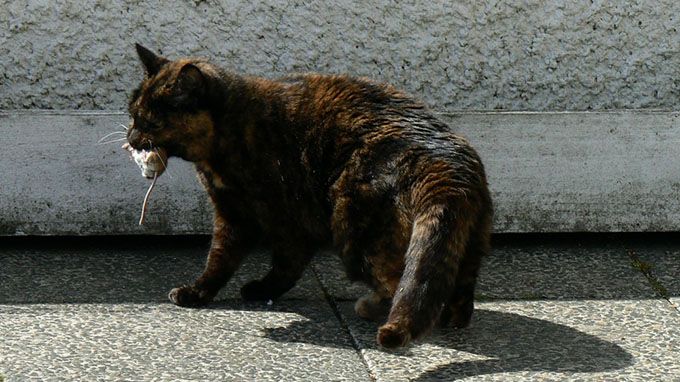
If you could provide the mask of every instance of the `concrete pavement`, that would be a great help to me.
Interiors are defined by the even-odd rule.
[[[80,239],[58,238],[6,238],[0,241],[0,374],[6,381],[43,380],[167,381],[176,380],[296,380],[399,381],[462,380],[680,380],[680,240],[670,236],[506,236],[496,237],[493,254],[485,260],[477,295],[477,308],[471,327],[461,330],[443,329],[405,349],[387,352],[376,347],[374,338],[377,325],[355,317],[352,307],[354,298],[364,292],[364,287],[347,283],[336,259],[330,252],[320,253],[297,287],[275,304],[241,302],[237,295],[240,285],[267,272],[267,255],[255,252],[214,303],[205,309],[184,309],[170,305],[165,296],[170,288],[192,280],[200,272],[208,243],[206,237],[117,237]]]

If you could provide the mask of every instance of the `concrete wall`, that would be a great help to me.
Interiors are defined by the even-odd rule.
[[[356,74],[390,82],[427,101],[454,129],[468,136],[479,150],[486,165],[497,210],[495,228],[500,232],[622,231],[680,231],[680,175],[680,121],[677,112],[680,96],[680,2],[674,0],[644,1],[541,1],[537,0],[475,1],[316,1],[154,0],[148,1],[0,0],[0,172],[0,235],[40,234],[205,233],[210,225],[210,207],[188,164],[175,160],[152,197],[147,226],[136,226],[142,198],[148,184],[117,146],[96,146],[96,140],[128,120],[124,113],[129,92],[143,76],[132,45],[138,41],[171,57],[202,54],[235,71],[273,77],[289,72],[314,71]],[[663,109],[667,111],[563,112],[564,110]],[[506,112],[471,112],[502,109]]]
[[[680,154],[680,112],[631,112],[563,113],[471,112],[440,115],[455,131],[468,137],[478,149],[485,163],[496,209],[495,232],[551,232],[680,231],[680,181],[678,161]],[[161,178],[150,199],[147,222],[143,227],[137,225],[143,197],[149,184],[117,143],[98,145],[98,139],[127,121],[126,114],[103,112],[28,112],[0,112],[4,143],[0,166],[0,235],[115,234],[149,234],[210,233],[211,207],[190,166],[181,160],[171,158],[168,170]]]
[[[318,1],[154,0],[148,1],[0,0],[0,109],[20,109],[27,108],[124,110],[128,91],[141,77],[140,69],[132,50],[136,40],[173,57],[181,55],[205,55],[234,70],[272,77],[292,71],[346,72],[388,81],[410,91],[440,111],[468,109],[545,110],[592,110],[628,108],[651,108],[676,109],[680,95],[680,2],[673,0],[602,1],[493,0],[475,1]]]

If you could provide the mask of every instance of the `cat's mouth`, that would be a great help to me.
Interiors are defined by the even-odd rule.
[[[149,150],[142,149],[142,150],[135,149],[131,144],[127,143],[122,146],[130,153],[132,158],[140,168],[143,176],[149,179],[152,179],[161,175],[166,170],[167,166],[168,155],[166,149],[155,147]]]

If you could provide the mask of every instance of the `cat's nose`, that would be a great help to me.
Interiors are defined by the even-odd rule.
[[[139,150],[143,149],[143,139],[142,134],[136,129],[132,128],[128,130],[127,140],[128,142],[134,149]]]

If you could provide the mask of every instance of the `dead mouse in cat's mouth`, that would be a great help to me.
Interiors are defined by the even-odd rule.
[[[145,218],[149,197],[156,183],[157,178],[167,169],[167,154],[165,150],[161,148],[155,148],[151,150],[135,150],[129,143],[125,143],[122,148],[129,152],[130,156],[134,160],[141,170],[143,176],[148,179],[153,179],[146,193],[142,204],[142,208],[140,216],[139,225],[143,225]]]
[[[155,148],[151,150],[135,150],[129,143],[125,143],[122,148],[128,151],[133,159],[140,168],[143,176],[148,179],[152,179],[156,176],[160,176],[167,168],[167,154],[165,150],[161,148]]]

